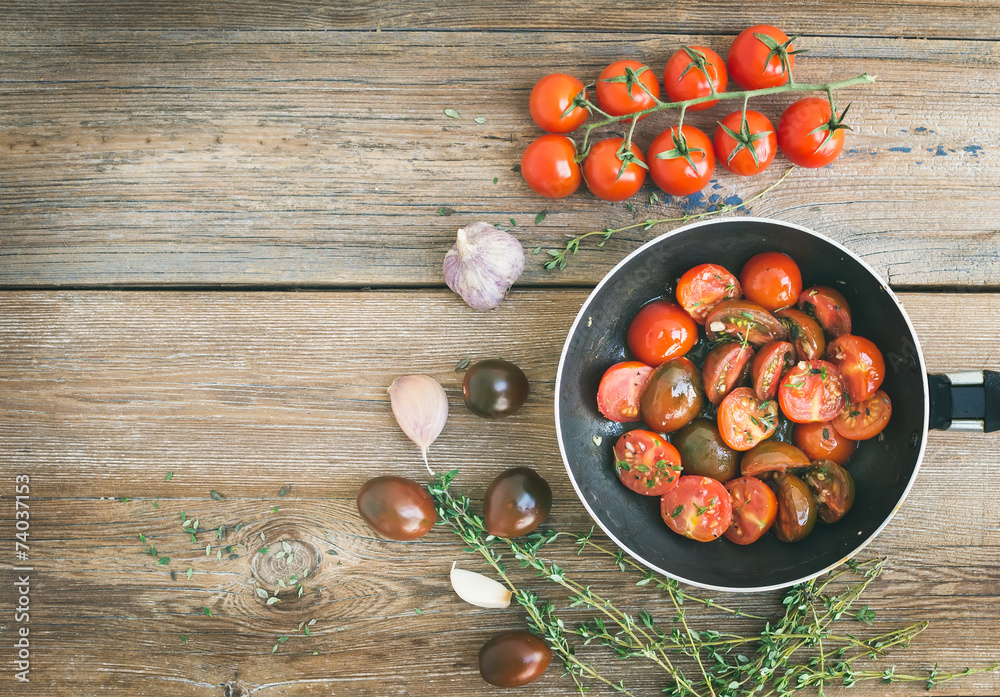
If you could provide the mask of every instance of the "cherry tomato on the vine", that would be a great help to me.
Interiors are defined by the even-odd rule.
[[[624,142],[623,138],[617,137],[599,141],[592,146],[583,164],[583,175],[589,189],[597,198],[608,201],[622,201],[633,195],[641,188],[646,176],[646,166],[640,149],[633,143],[628,152],[620,152]]]
[[[535,85],[529,98],[529,110],[533,119],[538,126],[551,133],[568,133],[577,129],[586,121],[589,113],[583,106],[573,106],[576,98],[587,99],[586,87],[576,78],[565,74],[555,73],[541,78]]]
[[[801,273],[795,261],[785,254],[778,252],[765,252],[756,255],[746,262],[741,272],[741,281],[745,298],[772,312],[793,305],[799,297],[802,289]]]
[[[546,134],[533,141],[525,150],[521,159],[521,169],[524,179],[535,193],[548,198],[563,198],[575,192],[581,183],[581,168],[575,160],[576,148],[572,140],[562,135]]]
[[[715,93],[725,92],[728,81],[726,67],[721,57],[711,49],[700,46],[685,46],[673,54],[666,64],[664,79],[664,91],[671,102],[683,101],[711,95],[713,85]],[[707,109],[716,104],[719,100],[713,100],[688,107],[688,111],[699,111]]]
[[[786,109],[780,118],[777,131],[777,142],[782,152],[789,161],[801,167],[814,168],[825,166],[837,158],[843,149],[846,129],[851,128],[842,123],[847,108],[838,116],[832,115],[830,102],[826,99],[815,97],[809,97],[795,102]]]
[[[644,363],[651,366],[658,366],[671,359],[682,356],[693,347],[698,340],[697,326],[690,316],[676,304],[667,300],[656,300],[643,306],[629,324],[626,337],[628,347],[635,356]]]
[[[647,163],[651,178],[663,191],[674,196],[687,196],[703,189],[708,183],[714,171],[715,161],[713,144],[706,134],[697,128],[685,125],[678,132],[676,128],[671,128],[661,133],[652,143],[647,155]]]
[[[737,36],[730,48],[727,58],[728,72],[733,81],[745,89],[752,90],[779,86],[788,82],[789,72],[794,65],[795,58],[791,41],[785,33],[775,27],[768,25],[755,25],[746,29]]]
[[[614,446],[615,468],[620,481],[633,491],[644,495],[659,496],[675,487],[681,475],[681,457],[677,449],[658,434],[647,430],[638,429],[623,434]]]
[[[749,176],[764,171],[772,162],[776,154],[777,144],[774,127],[768,118],[759,112],[747,110],[745,117],[741,111],[732,112],[720,121],[714,135],[714,143],[716,158],[728,171],[741,176]]]
[[[637,61],[631,60],[621,60],[613,63],[601,72],[596,85],[596,94],[599,107],[612,116],[621,116],[644,110],[655,105],[660,93],[659,83],[656,76],[650,68]]]
[[[742,295],[742,289],[739,282],[733,274],[723,267],[715,264],[702,264],[685,272],[678,281],[676,296],[679,304],[700,324],[705,324],[707,317],[717,304],[727,300],[739,299]]]

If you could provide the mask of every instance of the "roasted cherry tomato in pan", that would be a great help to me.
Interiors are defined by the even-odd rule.
[[[733,515],[732,525],[723,533],[727,539],[737,544],[746,545],[755,542],[771,528],[777,513],[777,500],[773,491],[759,479],[752,477],[742,477],[726,483],[732,501]]]
[[[678,304],[665,300],[656,300],[643,306],[632,320],[628,328],[626,338],[629,349],[640,361],[655,367],[671,359],[682,356],[690,350],[698,340],[697,324]]]
[[[842,465],[850,458],[857,448],[857,441],[851,440],[843,436],[836,430],[831,422],[816,422],[795,425],[793,431],[793,442],[812,460],[828,459]]]
[[[487,532],[492,535],[509,538],[525,535],[533,531],[545,521],[551,509],[552,499],[551,488],[544,478],[528,467],[517,467],[506,470],[496,477],[488,488],[484,498],[484,516]]]
[[[846,402],[844,394],[843,381],[838,369],[828,361],[817,360],[813,361],[801,361],[783,376],[778,391],[778,396],[782,411],[789,420],[798,423],[804,423],[829,421],[840,414]]]
[[[676,448],[659,435],[650,431],[639,429],[624,433],[614,446],[615,468],[621,482],[631,490],[644,495],[661,495],[676,486],[681,474],[681,456]]]
[[[702,264],[687,271],[680,278],[677,287],[676,295],[679,305],[700,324],[704,324],[709,313],[721,302],[740,298],[742,294],[741,286],[735,276],[722,266],[711,264]]]
[[[816,360],[822,358],[826,344],[821,326],[812,318],[802,311],[794,308],[785,308],[774,313],[783,323],[788,333],[788,338],[794,346],[799,360]]]
[[[892,412],[891,401],[884,391],[878,390],[865,401],[858,403],[847,403],[839,414],[833,420],[833,426],[842,436],[854,440],[865,440],[873,437],[882,432],[888,423]]]
[[[732,300],[722,302],[715,306],[706,319],[706,335],[710,342],[726,339],[746,341],[756,346],[762,346],[772,341],[785,340],[787,333],[782,323],[762,307],[746,300]]]
[[[736,342],[729,342],[717,346],[709,352],[704,362],[702,372],[702,381],[706,396],[712,404],[718,405],[726,395],[735,387],[744,382],[749,373],[751,362],[754,356],[754,352],[750,345]]]
[[[847,126],[842,123],[846,108],[838,116],[833,114],[829,100],[821,97],[807,97],[793,103],[785,110],[780,118],[777,130],[778,145],[785,157],[794,164],[806,168],[816,168],[825,166],[835,160],[840,154],[843,148]]]
[[[747,110],[744,118],[743,111],[734,111],[720,121],[713,138],[716,160],[731,172],[740,176],[749,176],[764,171],[772,162],[777,151],[777,144],[774,127],[766,116],[756,111]]]
[[[778,512],[773,529],[778,539],[784,542],[794,542],[804,539],[814,528],[817,517],[817,507],[814,497],[805,482],[795,475],[788,473],[775,474],[773,481],[778,505]]]
[[[575,160],[577,152],[573,141],[562,135],[546,134],[533,141],[525,150],[521,159],[521,172],[526,182],[534,192],[544,197],[556,199],[569,196],[576,191],[582,181],[580,165]]]
[[[683,101],[709,96],[714,92],[719,93],[724,92],[728,83],[727,70],[721,57],[711,49],[701,46],[686,46],[672,54],[666,65],[664,77],[664,90],[670,102]],[[707,109],[716,104],[719,100],[711,100],[688,107],[688,111],[699,111]]]
[[[839,521],[851,508],[855,499],[855,485],[852,477],[848,471],[838,464],[830,460],[817,460],[810,469],[803,474],[802,478],[812,492],[816,500],[819,519],[825,523],[833,523]]]
[[[547,132],[563,134],[576,130],[585,122],[589,114],[586,108],[579,106],[573,107],[574,101],[579,97],[586,100],[587,94],[585,86],[577,78],[559,73],[554,73],[541,78],[533,87],[529,100],[529,110],[533,119],[537,125]]]
[[[731,79],[746,90],[752,90],[779,86],[788,82],[789,76],[788,71],[794,67],[795,56],[788,36],[778,28],[768,25],[756,25],[743,30],[732,43],[727,58],[727,66]],[[787,68],[782,60],[782,56],[773,49],[783,46],[787,57]]]
[[[692,476],[682,476],[677,485],[661,497],[661,516],[668,527],[673,531],[697,541],[706,542],[716,539],[728,529],[732,520],[732,508],[731,497],[723,484],[711,478]]]
[[[801,273],[796,263],[788,255],[778,252],[765,252],[753,256],[744,266],[741,272],[741,281],[745,298],[772,312],[795,304],[800,296],[802,289]]]
[[[660,93],[659,83],[656,76],[650,68],[637,61],[631,60],[621,60],[613,63],[601,72],[596,85],[596,95],[599,108],[613,116],[620,116],[634,113],[654,106]]]
[[[436,514],[433,501],[428,492],[417,482],[401,477],[388,475],[374,478],[364,483],[358,493],[356,500],[358,511],[367,524],[384,537],[394,540],[407,541],[421,537],[430,531],[436,521]]]
[[[844,334],[833,340],[827,348],[827,357],[841,372],[849,399],[853,402],[861,402],[867,399],[881,386],[885,376],[886,368],[882,353],[874,343],[866,338],[850,334]]]
[[[744,386],[733,390],[724,398],[718,409],[718,423],[720,434],[728,446],[739,451],[749,450],[762,441],[773,435],[777,427],[778,411],[778,404],[773,400],[762,401],[757,399],[752,389]]]
[[[664,363],[654,370],[640,398],[640,417],[655,432],[669,433],[678,430],[693,420],[702,408],[704,401],[704,394],[698,369],[689,359],[682,357]]]
[[[775,397],[782,375],[795,364],[795,351],[793,345],[786,341],[774,341],[763,346],[758,352],[754,359],[751,369],[752,379],[755,394],[759,400],[767,400]]]
[[[791,444],[778,441],[769,440],[761,443],[745,453],[741,459],[741,474],[745,476],[759,476],[771,472],[783,472],[792,469],[810,466],[810,460],[803,451]]]
[[[680,455],[684,474],[708,477],[725,482],[739,475],[739,453],[728,446],[722,438],[715,421],[699,417],[674,434],[673,443]]]
[[[811,316],[815,318],[829,336],[834,337],[851,333],[851,313],[845,298],[839,291],[829,287],[815,286],[807,289],[801,293],[798,299],[798,307]]]
[[[622,201],[635,194],[641,187],[645,179],[647,170],[637,162],[644,162],[641,150],[633,143],[627,155],[619,156],[619,151],[625,140],[617,136],[594,143],[583,164],[583,176],[589,189],[597,198],[607,201]],[[622,158],[629,160],[627,164]]]
[[[597,395],[598,408],[604,417],[617,422],[627,422],[639,420],[639,399],[643,389],[652,371],[652,367],[637,361],[628,361],[613,365],[604,374],[600,382]]]
[[[479,670],[483,679],[492,685],[505,688],[525,686],[538,678],[546,671],[551,659],[551,650],[542,639],[526,631],[507,631],[494,636],[481,647],[478,657]]]
[[[676,196],[687,196],[701,190],[707,185],[713,174],[715,165],[714,151],[711,140],[700,130],[692,126],[683,125],[679,135],[676,128],[669,128],[654,139],[647,153],[646,160],[650,176],[658,187],[667,193]]]

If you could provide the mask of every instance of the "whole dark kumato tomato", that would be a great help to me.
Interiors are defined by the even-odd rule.
[[[715,422],[705,418],[698,418],[673,435],[673,444],[680,456],[684,474],[711,478],[721,482],[726,482],[739,475],[739,453],[728,446],[722,438]]]
[[[581,106],[572,107],[577,98],[586,99],[587,95],[585,86],[576,78],[565,74],[555,73],[541,78],[534,87],[529,98],[529,110],[533,119],[537,125],[547,132],[563,134],[576,130],[584,123],[589,115],[587,109]]]
[[[525,149],[521,159],[521,172],[526,182],[534,192],[544,197],[556,199],[569,196],[577,190],[582,180],[581,169],[575,159],[577,152],[573,141],[563,135],[545,134],[534,141]]]
[[[436,521],[436,514],[433,501],[429,494],[419,483],[406,478],[395,476],[381,476],[369,480],[360,488],[356,500],[358,511],[367,524],[384,537],[395,540],[404,541],[416,539],[426,534],[433,526]]]
[[[526,376],[518,366],[502,359],[488,359],[476,363],[467,370],[463,384],[463,392],[466,405],[473,413],[484,418],[493,419],[505,417],[516,413],[527,399],[529,392],[529,384]]]
[[[484,500],[484,516],[487,532],[498,537],[511,538],[529,534],[545,521],[551,509],[552,501],[552,493],[549,484],[532,469],[525,467],[517,467],[506,470],[495,478],[488,488]]]
[[[653,371],[640,399],[640,417],[654,432],[667,433],[678,430],[692,421],[702,408],[704,401],[704,393],[702,388],[698,369],[689,359],[682,357],[665,362]]]
[[[494,686],[507,688],[524,686],[539,678],[545,671],[551,661],[551,651],[544,641],[533,634],[523,631],[508,631],[496,635],[487,641],[480,649],[478,659],[480,674],[484,680]]]

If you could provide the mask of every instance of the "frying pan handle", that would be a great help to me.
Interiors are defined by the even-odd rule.
[[[1000,431],[1000,372],[985,370],[928,376],[930,391],[930,428],[940,430],[954,430],[984,432]]]

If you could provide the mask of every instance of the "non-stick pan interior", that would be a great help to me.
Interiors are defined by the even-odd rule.
[[[787,585],[816,574],[850,556],[874,535],[899,505],[915,472],[922,449],[925,419],[925,381],[915,337],[896,301],[872,272],[838,246],[805,230],[775,221],[735,218],[689,226],[654,240],[617,267],[587,301],[564,349],[556,406],[557,420],[567,467],[586,506],[604,530],[633,555],[651,567],[683,580],[709,587],[749,590]],[[887,374],[883,388],[892,399],[893,417],[881,437],[863,442],[847,465],[857,484],[856,504],[843,520],[833,525],[818,523],[813,533],[800,543],[784,544],[769,534],[756,543],[741,547],[723,539],[699,544],[667,530],[659,515],[659,498],[636,495],[619,483],[612,465],[612,448],[620,434],[643,424],[615,424],[602,417],[595,406],[599,380],[609,366],[626,358],[625,335],[629,321],[647,300],[673,292],[679,276],[695,265],[710,262],[723,265],[738,276],[743,264],[754,254],[771,250],[786,252],[800,265],[804,286],[827,285],[841,290],[851,307],[854,333],[872,339],[886,356]]]

